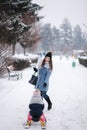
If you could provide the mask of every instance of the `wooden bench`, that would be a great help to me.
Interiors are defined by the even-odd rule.
[[[11,78],[14,78],[18,80],[22,78],[22,71],[14,70],[14,68],[11,64],[10,66],[7,66],[8,78],[9,81]]]

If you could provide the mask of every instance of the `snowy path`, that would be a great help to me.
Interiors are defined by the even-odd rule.
[[[67,60],[68,59],[64,58],[60,61],[59,57],[54,57],[53,61],[54,65],[54,69],[52,75],[50,79],[50,86],[49,91],[48,93],[51,98],[53,105],[53,106],[52,110],[48,111],[47,110],[47,104],[44,100],[45,105],[45,109],[44,112],[47,118],[47,130],[87,130],[87,68],[86,68],[82,66],[77,62],[77,64],[75,68],[72,67],[72,61],[71,59]],[[23,79],[16,81],[9,80],[6,78],[0,79],[0,130],[22,130],[24,129],[22,125],[26,120],[27,115],[28,111],[28,105],[34,88],[32,85],[28,84],[28,80],[31,75],[32,71],[32,69],[28,68],[30,69],[25,69],[23,73]],[[33,127],[31,126],[30,130],[39,130],[38,126]]]

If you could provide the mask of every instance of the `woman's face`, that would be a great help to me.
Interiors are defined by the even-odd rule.
[[[45,61],[48,62],[50,61],[50,57],[45,57]]]

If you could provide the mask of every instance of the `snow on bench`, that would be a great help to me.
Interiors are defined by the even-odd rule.
[[[10,66],[7,66],[8,78],[9,81],[11,78],[16,78],[18,80],[22,78],[22,71],[14,70],[14,68],[11,64]]]

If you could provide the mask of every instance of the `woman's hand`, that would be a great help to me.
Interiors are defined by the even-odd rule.
[[[36,72],[38,72],[38,69],[35,67],[32,69]]]
[[[45,83],[44,82],[43,87],[46,87],[47,85],[47,83]]]

